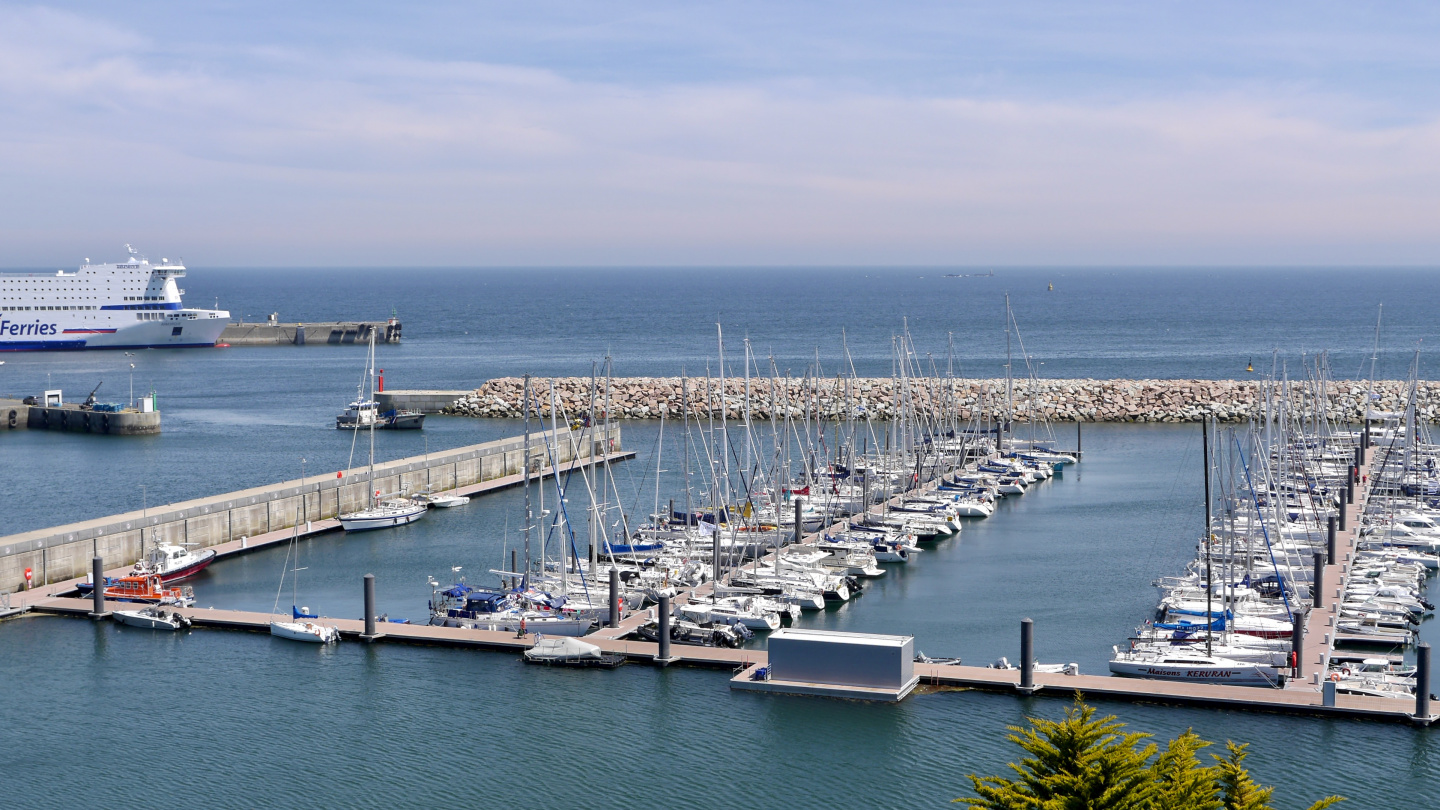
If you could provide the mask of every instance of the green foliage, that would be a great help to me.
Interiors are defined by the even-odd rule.
[[[980,810],[1272,810],[1270,802],[1274,789],[1256,784],[1243,765],[1247,746],[1227,741],[1227,755],[1210,755],[1216,764],[1203,766],[1198,754],[1211,744],[1189,730],[1169,742],[1163,752],[1142,733],[1123,733],[1124,725],[1113,716],[1098,717],[1077,692],[1076,699],[1061,721],[1027,718],[1028,727],[1009,726],[1009,738],[1028,755],[1010,767],[1015,777],[970,775],[975,797],[954,800]],[[1332,796],[1315,803],[1309,810],[1322,810],[1342,800]]]

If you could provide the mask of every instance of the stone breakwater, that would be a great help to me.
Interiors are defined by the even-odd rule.
[[[1256,417],[1264,400],[1260,381],[1204,380],[1127,380],[1057,379],[1014,383],[1015,420],[1110,422],[1193,422],[1212,415],[1221,421],[1236,422]],[[756,379],[750,381],[751,420],[769,420],[771,413],[801,417],[818,412],[823,419],[841,419],[849,411],[875,419],[889,419],[901,405],[900,386],[888,378],[809,380]],[[1004,380],[953,380],[916,379],[909,382],[909,404],[920,413],[959,412],[960,418],[991,417],[1003,410]],[[612,378],[609,389],[610,408],[616,419],[679,418],[682,400],[681,379],[671,378]],[[497,378],[488,381],[443,412],[474,417],[520,418],[523,382],[520,378]],[[562,419],[579,417],[590,409],[591,379],[573,378],[531,378],[533,411],[549,417],[552,384]],[[1362,419],[1368,384],[1345,381],[1328,384],[1325,407],[1329,418],[1355,423]],[[688,382],[689,407],[693,416],[720,416],[721,396],[718,381],[692,378]],[[1398,381],[1377,382],[1373,410],[1403,411],[1408,395],[1408,384]],[[1420,382],[1417,400],[1418,417],[1431,422],[1440,414],[1440,382]],[[728,379],[723,403],[729,418],[740,418],[744,411],[744,380]],[[1303,413],[1311,409],[1313,396],[1307,387],[1291,384],[1292,398]],[[595,402],[596,414],[604,412],[604,384],[601,380]]]

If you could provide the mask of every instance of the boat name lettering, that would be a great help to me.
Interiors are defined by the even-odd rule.
[[[38,322],[26,324],[4,320],[0,320],[0,335],[53,335],[57,333],[55,324],[42,324]]]

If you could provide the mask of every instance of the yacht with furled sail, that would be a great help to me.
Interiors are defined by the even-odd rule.
[[[0,351],[213,347],[228,323],[229,311],[185,308],[177,280],[186,276],[184,263],[163,258],[155,265],[127,244],[128,258],[120,262],[92,264],[88,258],[77,270],[48,273],[0,273]]]
[[[368,424],[369,440],[369,476],[367,480],[366,507],[357,511],[340,514],[339,519],[344,530],[350,532],[395,527],[415,522],[426,514],[428,507],[427,503],[408,497],[385,497],[373,488],[375,479],[374,454],[374,431],[377,426],[373,420]],[[371,399],[374,393],[374,359],[375,335],[373,329],[370,334],[369,356],[366,373],[371,381]],[[363,395],[364,382],[360,384]]]

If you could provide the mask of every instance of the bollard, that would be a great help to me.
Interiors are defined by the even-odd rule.
[[[612,566],[609,573],[609,616],[608,627],[616,629],[619,625],[619,583],[618,570]]]
[[[668,595],[663,594],[659,596],[658,615],[658,651],[655,662],[664,665],[671,661],[670,614],[670,599]]]
[[[1304,650],[1304,643],[1306,612],[1302,609],[1292,613],[1292,650],[1291,657],[1294,667],[1296,679],[1302,678],[1302,665]]]
[[[92,561],[93,590],[92,591],[93,607],[90,617],[97,619],[104,619],[110,614],[106,611],[103,561],[101,557],[95,556]]]
[[[1028,693],[1035,691],[1034,678],[1033,621],[1029,618],[1024,618],[1021,623],[1021,641],[1020,664],[1021,674],[1019,690]]]
[[[1427,722],[1431,716],[1430,703],[1430,644],[1421,642],[1416,648],[1416,683],[1415,688],[1416,704],[1415,717],[1419,720]]]
[[[1327,519],[1327,563],[1332,565],[1336,563],[1338,554],[1337,535],[1337,518],[1332,516]]]
[[[364,632],[361,638],[368,642],[374,640],[377,636],[376,625],[375,578],[373,574],[366,574],[363,579],[364,587],[363,591],[364,611]]]
[[[1326,555],[1320,552],[1315,552],[1313,556],[1314,562],[1314,568],[1312,588],[1313,597],[1313,606],[1318,609],[1323,607],[1323,588],[1326,560]]]

